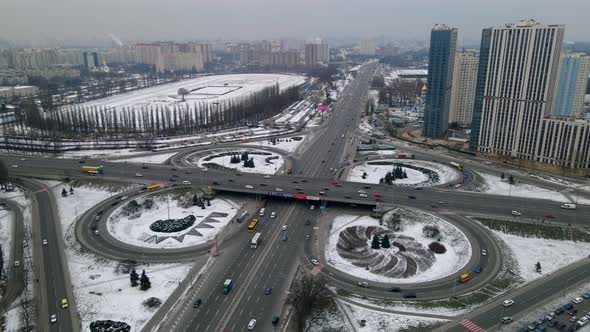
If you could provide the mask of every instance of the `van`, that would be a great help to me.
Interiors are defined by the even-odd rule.
[[[256,325],[256,319],[251,319],[249,323],[248,324],[248,330],[253,330]]]
[[[576,209],[576,205],[574,204],[568,203],[564,203],[566,204],[562,204],[561,207],[563,209]]]
[[[265,212],[265,208],[261,208],[260,211],[259,215],[262,217],[263,217]]]
[[[459,278],[459,282],[464,283],[470,280],[470,275],[468,274],[462,274]]]

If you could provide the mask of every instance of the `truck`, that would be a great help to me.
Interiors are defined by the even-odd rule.
[[[401,154],[397,154],[396,157],[398,159],[415,159],[415,155],[413,154],[399,153]]]
[[[454,167],[460,171],[464,170],[463,169],[463,166],[461,164],[454,162],[450,162],[450,164],[453,168]]]
[[[223,285],[223,294],[228,294],[233,287],[233,280],[231,279],[226,279]]]
[[[259,233],[258,231],[252,238],[251,241],[251,248],[256,249],[260,244],[262,240],[260,231]]]
[[[103,166],[101,165],[99,166],[82,166],[80,169],[81,172],[86,173],[90,175],[102,175],[103,173]]]

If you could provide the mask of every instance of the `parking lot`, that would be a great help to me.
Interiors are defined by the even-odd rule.
[[[548,331],[590,331],[590,291],[582,292],[577,297],[573,298],[568,302],[564,302],[559,306],[557,306],[551,311],[546,312],[543,316],[532,322],[528,322],[528,326],[520,328],[516,331],[522,332],[527,331],[536,331],[541,332]]]

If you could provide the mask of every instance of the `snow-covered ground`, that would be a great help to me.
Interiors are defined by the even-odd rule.
[[[467,264],[471,255],[471,246],[465,235],[456,227],[440,218],[430,214],[410,209],[399,208],[391,211],[400,214],[402,230],[389,235],[393,246],[388,249],[371,249],[371,238],[367,238],[365,230],[369,227],[373,227],[387,229],[385,225],[379,226],[379,220],[366,216],[344,215],[336,217],[333,222],[325,253],[326,261],[331,265],[343,272],[362,279],[380,282],[408,284],[407,283],[425,282],[442,278],[455,272]],[[344,258],[337,248],[346,244],[347,233],[349,229],[356,226],[363,226],[355,231],[361,233],[351,240],[366,241],[366,247],[361,248],[357,246],[353,251],[345,251],[345,253],[357,253],[367,249],[365,257],[377,253],[385,257],[382,261],[370,267],[369,271],[364,267],[352,263],[359,263],[358,259],[368,261],[363,258]],[[446,252],[442,254],[434,254],[429,248],[429,244],[436,241],[436,239],[426,237],[422,232],[425,225],[436,225],[440,231],[441,244],[446,248]],[[391,277],[383,275],[391,271],[398,275],[411,269],[404,256],[409,257],[417,263],[415,274],[411,274],[407,277]],[[374,272],[395,261],[394,257],[398,262],[380,274]],[[405,247],[404,255],[400,255],[400,250],[393,243],[398,242]]]
[[[283,157],[280,155],[269,151],[243,148],[237,148],[235,149],[224,149],[212,150],[207,156],[201,157],[195,161],[193,157],[190,156],[186,159],[193,164],[195,164],[199,167],[207,167],[207,164],[215,164],[232,169],[247,173],[268,174],[273,174],[282,169],[284,161]],[[240,155],[244,152],[248,152],[250,158],[254,158],[254,168],[244,167],[242,162],[233,164],[230,162],[231,158],[231,155],[219,156],[208,160],[204,160],[213,155],[226,153],[231,152]],[[274,158],[269,160],[268,164],[266,161],[267,158]],[[255,152],[255,154],[249,152]]]
[[[113,162],[120,162],[141,163],[148,163],[159,164],[163,163],[170,158],[179,153],[177,152],[173,152],[169,153],[163,153],[144,156],[113,160]]]
[[[479,175],[484,179],[485,183],[484,188],[480,188],[481,192],[489,194],[511,196],[534,198],[551,200],[559,202],[570,202],[570,200],[560,192],[553,191],[527,184],[521,183],[516,183],[512,185],[509,184],[507,179],[501,181],[500,177],[486,173],[478,172]]]
[[[12,246],[14,223],[14,213],[6,210],[0,210],[0,243],[2,251],[2,258],[5,265],[9,264]]]
[[[367,156],[373,155],[377,155],[382,156],[380,155],[387,156],[392,156],[397,154],[399,152],[396,150],[369,150],[367,151],[358,151],[358,154],[365,155],[369,155]]]
[[[185,104],[192,108],[194,102],[205,100],[212,102],[224,99],[229,99],[247,95],[278,83],[281,90],[304,82],[305,77],[296,75],[276,74],[231,74],[229,75],[219,75],[203,77],[166,84],[122,94],[81,104],[80,106],[85,108],[102,107],[109,109],[131,108],[154,107],[169,107],[182,102],[182,98],[178,95],[179,88],[186,88],[190,93],[185,98]],[[210,88],[206,90],[201,89],[207,87],[215,87],[215,91]],[[201,93],[205,91],[214,93]],[[224,88],[223,92],[218,88]],[[231,91],[225,94],[220,93]]]
[[[345,315],[349,318],[356,331],[365,331],[369,332],[378,331],[399,331],[421,327],[423,328],[446,322],[446,320],[432,318],[412,316],[390,313],[379,311],[369,309],[346,303],[344,303],[340,306],[346,311]]]
[[[263,147],[269,147],[279,149],[289,153],[294,153],[305,140],[306,136],[304,135],[292,136],[295,137],[302,137],[302,140],[293,140],[292,137],[281,138],[277,139],[276,145],[269,140],[263,140],[252,142],[244,143],[244,145],[247,145]]]
[[[107,319],[126,322],[135,330],[139,330],[149,319],[155,311],[144,307],[141,302],[153,296],[164,302],[187,273],[190,268],[190,264],[157,264],[135,266],[138,273],[145,269],[153,287],[144,292],[129,286],[129,275],[121,272],[119,262],[111,261],[82,250],[75,238],[73,226],[76,218],[101,201],[121,191],[122,187],[115,187],[109,188],[89,185],[80,187],[74,187],[75,193],[66,197],[61,197],[62,188],[69,189],[69,185],[65,185],[54,181],[47,181],[54,193],[65,239],[66,255],[71,276],[79,312],[81,317],[83,331],[88,331],[90,323],[95,320],[102,320]]]
[[[590,252],[590,243],[582,242],[564,241],[540,238],[525,238],[510,234],[506,234],[498,231],[492,231],[495,235],[499,237],[510,250],[518,263],[520,271],[518,275],[528,282],[546,275],[558,270],[563,267],[581,259],[588,259],[588,252]],[[535,272],[535,263],[541,262],[542,273]]]
[[[199,245],[211,240],[217,235],[238,212],[239,206],[233,202],[221,199],[215,199],[211,201],[211,205],[204,210],[197,206],[189,206],[185,208],[179,206],[179,195],[167,194],[161,195],[149,194],[136,199],[141,206],[146,199],[154,201],[154,206],[148,210],[142,208],[139,215],[127,216],[122,212],[124,205],[116,209],[109,218],[108,225],[108,231],[115,238],[123,242],[140,247],[161,248],[178,248]],[[157,220],[184,218],[189,215],[194,215],[196,219],[193,226],[178,232],[170,233],[154,232],[148,227]],[[186,193],[185,198],[191,201],[194,194]]]
[[[441,164],[427,161],[407,159],[384,159],[377,162],[389,162],[399,164],[408,176],[408,178],[395,180],[393,185],[421,187],[439,185],[454,182],[459,180],[461,176],[458,171],[448,166]],[[396,166],[392,165],[375,165],[376,161],[369,161],[352,168],[347,177],[347,181],[366,183],[378,184],[381,179]],[[421,168],[429,170],[437,175],[429,176],[423,172],[414,168]],[[363,179],[363,173],[367,173],[367,177]]]

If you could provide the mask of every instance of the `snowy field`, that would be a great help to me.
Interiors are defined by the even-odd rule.
[[[446,322],[446,320],[397,314],[373,310],[346,303],[343,303],[341,306],[344,310],[347,317],[354,326],[355,331],[364,331],[368,332],[379,331],[400,331],[412,328],[423,328]]]
[[[135,267],[139,274],[145,269],[153,287],[145,292],[129,286],[129,275],[122,272],[122,267],[119,262],[108,260],[82,250],[74,237],[74,220],[80,215],[103,200],[121,191],[123,187],[108,187],[90,186],[74,187],[75,193],[65,198],[61,197],[62,188],[70,187],[54,181],[47,181],[54,193],[65,239],[67,260],[82,324],[82,331],[88,331],[90,323],[95,320],[102,320],[107,319],[125,322],[132,326],[132,331],[139,330],[156,311],[143,307],[142,302],[153,296],[164,302],[187,273],[190,268],[190,264],[155,264]]]
[[[516,183],[512,185],[509,184],[507,178],[502,180],[497,176],[485,173],[477,172],[485,180],[485,187],[480,188],[480,192],[496,195],[523,197],[543,199],[551,200],[559,202],[570,202],[570,200],[560,192],[553,191],[537,187],[532,185],[520,183]]]
[[[228,223],[237,213],[239,206],[233,202],[221,199],[215,199],[211,201],[211,206],[207,206],[204,210],[197,206],[181,207],[179,203],[179,195],[168,194],[155,196],[149,194],[136,199],[141,206],[146,199],[153,200],[154,206],[149,210],[141,209],[139,214],[128,216],[122,212],[124,205],[116,209],[109,218],[107,230],[115,238],[122,242],[140,247],[159,248],[176,248],[193,246],[205,243],[213,239]],[[194,215],[196,219],[193,226],[181,231],[172,233],[154,232],[149,227],[155,220],[168,220],[168,214],[171,219],[183,218],[189,215]],[[184,198],[191,201],[194,194],[187,193]],[[171,209],[168,211],[168,204]]]
[[[196,90],[195,93],[190,93],[185,96],[186,103],[192,108],[193,102],[202,100],[215,101],[222,99],[229,99],[248,95],[255,92],[278,83],[281,89],[285,89],[289,87],[304,83],[305,77],[296,75],[276,74],[232,74],[230,75],[219,75],[203,77],[166,84],[122,94],[107,98],[81,104],[80,107],[86,108],[99,107],[105,106],[109,109],[134,108],[138,109],[144,107],[169,107],[182,102],[182,98],[177,95],[179,89],[184,88],[189,91]],[[226,87],[238,88],[228,93],[221,95],[219,93],[230,90]],[[224,87],[223,90],[210,88],[207,90],[201,89],[208,87]],[[215,92],[215,94],[205,94],[201,91],[208,91]]]
[[[504,244],[509,248],[512,254],[518,263],[520,272],[517,274],[527,282],[540,278],[576,261],[587,258],[590,251],[590,243],[582,242],[564,241],[540,238],[525,238],[510,234],[506,234],[498,231],[491,231],[498,237],[503,240]],[[542,273],[537,273],[534,268],[537,262],[541,262]]]
[[[242,145],[246,145],[262,147],[269,147],[277,149],[290,153],[296,152],[299,147],[305,140],[306,136],[304,135],[282,138],[277,139],[276,145],[269,140],[263,140],[252,142],[245,143]],[[301,140],[293,140],[292,137],[301,137]]]
[[[9,264],[12,247],[13,233],[14,224],[15,220],[15,216],[13,212],[5,210],[0,210],[0,243],[2,251],[2,258],[5,266]]]
[[[252,149],[243,149],[237,148],[235,149],[226,149],[212,150],[206,157],[201,157],[196,161],[190,156],[186,159],[191,163],[200,167],[208,167],[207,164],[214,164],[246,173],[267,174],[273,174],[282,169],[284,161],[283,157],[280,155],[269,151]],[[227,153],[230,152],[235,153],[240,156],[242,152],[248,152],[250,158],[254,158],[254,168],[244,167],[242,162],[233,164],[230,162],[231,158],[231,155],[219,156],[208,160],[207,159],[218,154]],[[261,153],[265,154],[250,154],[250,152]]]
[[[371,238],[366,235],[370,228],[387,228],[379,225],[379,220],[366,216],[343,215],[335,218],[333,222],[325,254],[328,263],[341,271],[362,279],[380,282],[405,284],[410,283],[425,282],[442,278],[455,272],[467,264],[471,255],[471,246],[465,235],[456,227],[442,219],[429,214],[413,210],[398,208],[393,211],[399,214],[401,219],[401,231],[395,232],[387,230],[392,242],[391,248],[371,249]],[[436,225],[441,233],[441,243],[446,248],[446,252],[442,254],[435,254],[429,249],[429,244],[437,240],[426,237],[422,230],[425,225]],[[357,227],[357,236],[350,240],[357,246],[353,249],[344,251],[338,248],[345,248],[352,227]],[[375,262],[368,272],[364,267],[370,260]],[[393,242],[397,242],[405,247],[403,254]],[[416,270],[412,273],[410,261],[415,261]],[[366,246],[359,247],[360,241],[366,241]],[[408,277],[391,277],[387,275],[403,275]],[[383,260],[375,260],[375,256],[382,256]],[[354,257],[341,257],[352,253]]]
[[[134,157],[122,159],[112,160],[114,162],[119,162],[140,163],[144,163],[161,164],[168,160],[170,158],[179,153],[177,152],[172,152],[170,153],[162,153],[156,154],[137,157]]]
[[[404,186],[421,187],[440,185],[457,181],[461,178],[461,174],[456,170],[448,166],[437,163],[427,161],[406,159],[384,159],[377,162],[389,162],[399,164],[406,173],[408,177],[404,179],[399,179],[394,181],[394,185]],[[375,165],[376,161],[369,161],[352,168],[347,177],[347,181],[356,182],[378,184],[381,179],[396,166],[392,165]],[[433,174],[430,176],[419,169],[426,169]],[[364,180],[362,177],[363,173],[367,173],[367,176]]]

